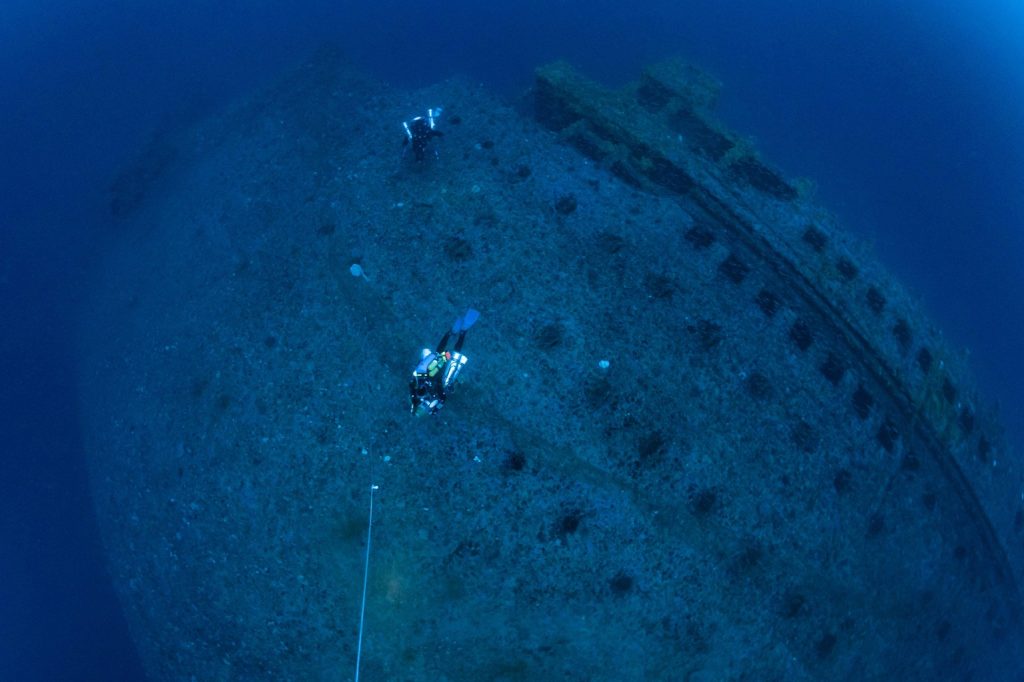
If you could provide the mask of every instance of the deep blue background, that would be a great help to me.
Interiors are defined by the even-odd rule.
[[[1024,443],[1024,75],[1024,11],[1007,2],[914,1],[910,2],[776,3],[727,0],[625,2],[604,0],[418,3],[386,0],[356,13],[338,1],[275,3],[257,0],[150,2],[146,0],[6,0],[0,14],[0,448],[0,679],[138,679],[142,676],[107,579],[91,508],[78,426],[73,335],[75,310],[90,267],[108,235],[107,188],[113,173],[157,130],[184,124],[263,82],[328,38],[340,41],[359,64],[395,85],[418,85],[461,72],[513,97],[529,86],[532,67],[554,57],[568,58],[600,81],[624,83],[648,60],[677,53],[707,67],[726,84],[720,111],[735,130],[755,137],[765,156],[790,174],[816,179],[821,199],[852,229],[874,240],[881,257],[920,296],[954,344],[969,348],[986,392],[1003,403],[1004,419],[1018,443]]]

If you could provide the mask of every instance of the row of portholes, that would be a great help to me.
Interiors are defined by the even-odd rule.
[[[955,421],[965,437],[972,436],[975,424],[975,415],[969,406],[957,402],[958,391],[948,376],[943,376],[940,387],[941,393],[949,408],[954,411]],[[911,351],[914,335],[907,320],[901,317],[896,319],[890,330],[905,356]],[[818,254],[823,256],[828,242],[827,236],[815,226],[809,224],[802,235],[802,241]],[[868,287],[864,295],[867,306],[877,317],[884,313],[887,301],[883,293],[875,285]],[[928,377],[935,365],[933,355],[927,346],[920,346],[915,356],[915,361],[923,376]],[[836,267],[841,276],[848,282],[852,282],[859,275],[859,268],[845,256],[839,256],[836,262]],[[991,446],[985,435],[979,435],[976,451],[979,460],[986,464],[990,463]]]
[[[969,406],[957,404],[957,390],[948,376],[943,376],[940,388],[942,395],[951,410],[955,410],[954,419],[966,438],[973,434],[976,417]],[[717,272],[737,286],[745,281],[752,268],[734,252],[730,252],[719,264]],[[846,372],[845,364],[831,351],[818,368],[824,378],[837,387]],[[863,420],[867,420],[876,400],[860,382],[851,397],[851,404],[856,415]],[[802,352],[806,352],[813,343],[813,332],[808,322],[798,319],[789,330],[789,339]],[[715,234],[707,227],[695,225],[685,233],[685,237],[696,250],[708,249],[716,240]],[[769,289],[763,288],[754,296],[754,302],[767,318],[773,318],[781,305],[781,299]],[[899,435],[894,421],[886,416],[876,435],[879,444],[889,452],[893,450]],[[905,319],[898,317],[891,330],[897,342],[906,354],[912,346],[913,332]],[[817,253],[822,254],[827,246],[827,236],[814,226],[808,226],[803,235],[803,241]],[[875,315],[883,315],[887,300],[877,287],[870,286],[865,293],[865,301]],[[926,378],[935,365],[932,353],[926,346],[920,346],[915,356],[916,364]],[[850,282],[857,277],[859,270],[847,257],[841,256],[837,261],[837,270]],[[983,434],[978,437],[976,452],[979,460],[987,464],[991,461],[991,445]]]
[[[957,402],[958,392],[948,375],[943,375],[939,389],[947,406],[953,413],[957,424],[965,438],[971,437],[975,428],[975,415],[970,406]],[[899,317],[890,329],[904,355],[910,352],[913,340],[913,333],[905,318]],[[823,255],[827,244],[827,236],[811,224],[805,229],[802,239],[816,254]],[[898,435],[895,425],[887,416],[876,435],[876,439],[887,451],[891,451]],[[853,395],[854,408],[860,419],[866,419],[874,400],[861,384]],[[993,465],[995,461],[991,443],[982,432],[976,442],[975,453],[980,464],[987,467]],[[886,299],[876,286],[872,285],[865,291],[865,301],[872,312],[879,317],[883,314],[886,304]],[[935,364],[932,352],[925,346],[920,346],[915,356],[916,363],[925,379],[929,376]],[[852,282],[860,271],[846,256],[839,256],[835,267],[846,282]],[[1018,508],[1015,514],[1013,528],[1017,535],[1024,531],[1024,509]]]
[[[733,251],[719,263],[718,272],[727,279],[737,285],[742,283],[752,269]],[[833,386],[838,387],[846,373],[847,367],[841,358],[833,352],[829,351],[819,365],[818,369],[822,376]],[[807,322],[799,318],[789,327],[788,338],[801,353],[806,353],[811,347],[814,341],[813,327]],[[851,398],[851,406],[858,417],[862,420],[868,419],[876,399],[859,383]],[[891,453],[895,448],[899,433],[896,423],[887,415],[882,422],[876,434],[876,439],[881,447]],[[754,302],[767,318],[773,318],[780,307],[780,298],[768,288],[763,288],[754,296]],[[713,236],[702,228],[694,228],[686,235],[690,242],[700,248],[706,248],[714,241]]]

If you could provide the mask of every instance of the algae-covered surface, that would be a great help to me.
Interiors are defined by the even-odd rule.
[[[326,51],[278,83],[202,124],[160,139],[113,185],[120,230],[95,284],[83,338],[82,393],[94,495],[114,579],[148,672],[156,680],[346,680],[354,678],[370,484],[376,484],[361,680],[631,680],[970,679],[1020,666],[1021,478],[963,365],[890,275],[819,207],[711,117],[713,80],[691,69],[654,68],[626,91],[607,92],[559,64],[541,69],[535,96],[511,106],[459,80],[408,93],[369,81]],[[469,305],[482,313],[466,340],[467,365],[444,410],[429,419],[409,416],[406,384],[419,357]],[[442,104],[442,131],[422,165],[402,155],[402,121]]]

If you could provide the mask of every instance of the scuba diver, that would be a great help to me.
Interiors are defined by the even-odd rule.
[[[479,312],[470,307],[465,314],[456,319],[450,330],[446,332],[438,344],[437,350],[423,349],[421,359],[413,373],[413,377],[409,384],[411,413],[418,416],[436,414],[444,405],[447,395],[468,358],[460,352],[467,332],[479,317]],[[452,335],[458,335],[451,351],[445,350]]]
[[[433,137],[442,137],[444,133],[436,129],[436,123],[443,110],[441,107],[427,109],[427,116],[418,116],[403,123],[406,136],[403,140],[403,149],[411,143],[416,161],[420,163],[424,160],[427,144]]]

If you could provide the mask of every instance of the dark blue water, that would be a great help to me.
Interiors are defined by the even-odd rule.
[[[707,67],[726,84],[720,112],[736,130],[755,137],[765,156],[789,173],[816,179],[820,197],[849,228],[873,239],[882,258],[920,297],[955,344],[968,348],[986,393],[1002,402],[1004,419],[1017,443],[1024,443],[1024,104],[1024,10],[1009,2],[917,2],[796,3],[702,2],[651,2],[568,1],[497,3],[424,3],[390,0],[357,14],[334,2],[293,2],[285,11],[268,2],[188,0],[175,3],[7,0],[0,10],[0,445],[0,679],[130,680],[143,678],[108,581],[91,509],[76,409],[74,319],[89,269],[110,233],[107,204],[110,177],[156,130],[185,124],[265,81],[327,38],[341,42],[360,65],[396,85],[418,85],[461,72],[511,97],[530,86],[532,66],[554,58],[567,58],[599,81],[625,83],[646,61],[677,53]]]

